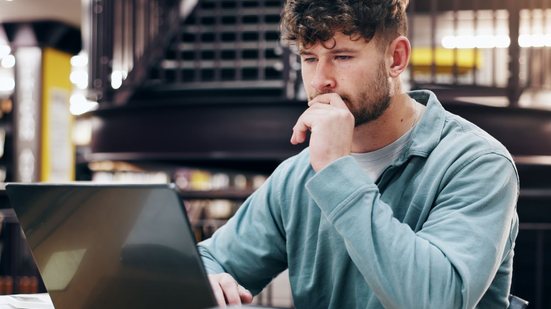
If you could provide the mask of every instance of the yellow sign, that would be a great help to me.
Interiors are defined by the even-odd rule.
[[[69,108],[69,102],[72,85],[69,78],[71,70],[70,59],[72,55],[50,48],[45,48],[43,52],[43,67],[42,116],[41,170],[40,177],[40,181],[49,182],[60,182],[69,181],[74,179],[75,151],[71,136],[73,121]]]

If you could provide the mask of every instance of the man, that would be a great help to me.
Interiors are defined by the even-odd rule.
[[[292,144],[305,143],[309,132],[309,148],[280,165],[264,185],[247,200],[232,219],[210,239],[200,243],[199,247],[219,303],[237,304],[250,302],[253,294],[257,293],[279,273],[288,267],[295,307],[301,308],[507,308],[512,272],[513,245],[518,231],[516,204],[519,189],[517,172],[510,155],[501,144],[474,125],[445,111],[433,93],[427,91],[403,92],[400,77],[408,65],[411,48],[406,36],[405,0],[287,0],[282,17],[283,37],[296,44],[301,56],[303,81],[309,98],[308,107],[294,126],[291,140]]]

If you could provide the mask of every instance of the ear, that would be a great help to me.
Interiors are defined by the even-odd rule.
[[[409,40],[404,36],[399,36],[390,43],[388,50],[388,55],[391,61],[389,72],[390,77],[397,77],[407,68],[409,61],[411,53],[411,46]]]

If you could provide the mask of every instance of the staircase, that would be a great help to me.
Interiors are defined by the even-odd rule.
[[[283,1],[232,1],[204,0],[199,2],[188,18],[182,19],[180,29],[170,44],[163,60],[154,68],[141,93],[151,91],[156,94],[180,92],[184,95],[200,96],[201,93],[212,99],[216,94],[250,96],[295,99],[297,84],[297,72],[299,68],[297,57],[281,45],[279,37],[279,22]]]

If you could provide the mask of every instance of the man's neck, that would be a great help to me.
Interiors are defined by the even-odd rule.
[[[419,108],[417,103],[404,93],[392,97],[389,106],[385,112],[377,119],[361,125],[354,129],[352,152],[357,153],[362,153],[374,151],[382,148],[394,142],[414,126],[418,119],[420,113]]]

